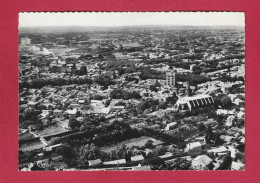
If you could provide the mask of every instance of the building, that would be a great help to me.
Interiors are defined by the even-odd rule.
[[[151,167],[149,166],[141,166],[137,165],[139,166],[132,167],[132,170],[137,171],[144,171],[151,170]]]
[[[60,144],[58,144],[50,146],[43,148],[47,151],[51,151],[57,148],[58,147],[62,146],[61,142]]]
[[[65,112],[69,115],[72,116],[76,116],[77,110],[78,109],[73,109],[71,110],[69,109]]]
[[[177,127],[178,124],[175,122],[174,122],[167,124],[167,125],[165,129],[166,130],[170,130],[176,127]]]
[[[110,112],[122,111],[122,110],[126,107],[121,105],[119,106],[115,106],[111,107]]]
[[[214,153],[215,156],[220,156],[225,155],[229,153],[230,153],[230,151],[227,146],[221,146],[217,147],[207,150],[209,153]]]
[[[89,160],[88,163],[89,166],[96,166],[102,164],[102,161],[100,159],[97,159],[93,160]]]
[[[176,83],[176,72],[174,71],[167,71],[166,74],[166,85],[173,87],[175,87]]]
[[[131,162],[139,162],[144,160],[144,159],[143,155],[137,155],[132,157],[131,158]]]
[[[111,161],[103,162],[104,165],[112,165],[125,164],[126,162],[126,160],[124,159],[120,159]]]
[[[231,168],[231,170],[244,170],[245,166],[243,163],[239,162],[232,161]]]
[[[27,105],[27,107],[30,107],[34,109],[34,107],[35,109],[38,104],[39,106],[39,102],[29,101]]]
[[[183,85],[185,88],[185,94],[186,96],[190,96],[190,86],[189,81],[185,82],[184,81]]]
[[[198,109],[205,108],[212,106],[213,106],[214,102],[213,98],[209,95],[196,95],[198,96],[193,96],[189,97],[189,96],[184,97],[180,97],[176,103],[173,108],[176,110],[185,111],[190,111]]]
[[[192,161],[192,168],[195,170],[202,170],[209,169],[209,168],[212,163],[212,159],[210,158],[206,155],[201,155],[199,156],[198,156],[194,159]]]
[[[232,85],[230,84],[225,84],[221,87],[221,92],[222,90],[223,94],[228,94],[230,90],[232,87]]]
[[[202,152],[202,144],[198,141],[196,142],[192,142],[186,145],[185,152],[192,152],[190,151],[197,152]]]
[[[229,127],[232,126],[235,119],[236,118],[232,115],[228,117],[226,121],[225,126]]]
[[[42,113],[38,115],[38,118],[42,120],[45,119],[49,118],[51,116],[52,112],[49,110],[42,110]]]

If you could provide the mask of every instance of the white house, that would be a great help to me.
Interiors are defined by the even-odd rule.
[[[185,152],[187,152],[191,150],[195,150],[202,151],[202,145],[198,140],[197,142],[193,142],[186,145]]]
[[[176,127],[177,127],[177,123],[175,122],[174,122],[167,124],[167,125],[165,129],[166,130],[170,130]]]
[[[144,160],[144,159],[143,155],[138,155],[131,157],[131,161],[133,162],[136,162]]]
[[[102,161],[100,159],[96,159],[94,160],[89,160],[88,162],[89,166],[93,166],[97,165],[102,164]]]
[[[208,165],[210,165],[212,163],[212,159],[210,158],[206,155],[202,155],[198,156],[194,159],[192,161],[192,168],[195,170],[203,170],[207,169]]]
[[[233,122],[235,118],[232,114],[232,116],[229,116],[226,121],[225,126],[229,127],[233,125]]]
[[[75,116],[77,112],[77,108],[76,110],[75,108],[71,110],[67,110],[66,112],[68,115]]]

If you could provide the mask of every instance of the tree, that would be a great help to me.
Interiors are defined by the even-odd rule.
[[[151,85],[150,88],[151,91],[158,92],[158,90],[156,86],[155,85]]]
[[[31,108],[27,108],[23,111],[22,115],[24,120],[33,121],[34,123],[34,125],[37,120],[38,115],[42,112],[41,111],[32,109]]]
[[[104,97],[100,95],[97,95],[97,94],[93,96],[93,100],[102,100]]]
[[[167,162],[166,167],[167,165],[167,170],[188,170],[190,169],[191,161],[189,161],[184,158],[181,158],[179,157],[177,158],[173,161],[171,161]]]
[[[80,126],[80,122],[79,124],[78,120],[73,117],[72,116],[69,120],[69,122],[68,126],[72,129],[79,128]]]
[[[42,121],[41,123],[40,121],[37,125],[37,130],[43,130],[44,128]]]
[[[120,147],[116,147],[118,148],[115,150],[116,157],[117,159],[121,159],[126,157],[128,153],[128,149],[126,145],[123,143],[123,145],[122,143]]]
[[[166,103],[169,104],[169,103],[173,105],[177,102],[178,98],[176,95],[176,93],[172,93],[174,94],[170,97],[167,97],[166,99]]]
[[[166,109],[167,105],[166,102],[162,102],[159,104],[159,108],[162,109]]]
[[[245,154],[240,152],[239,152],[235,154],[235,160],[237,161],[238,160],[242,162],[243,163],[245,163]]]
[[[202,132],[206,129],[206,126],[201,122],[200,124],[199,122],[198,129],[201,133]]]
[[[124,99],[126,100],[134,98],[136,99],[140,99],[141,97],[139,93],[135,91],[131,92],[125,91],[127,90],[116,89],[114,91],[113,89],[110,93],[110,97],[113,99]]]
[[[52,105],[48,105],[48,109],[47,107],[48,110],[53,110],[53,106]]]
[[[111,76],[101,76],[97,77],[94,81],[96,83],[100,85],[105,87],[105,90],[108,86],[113,85],[116,83],[109,77]]]
[[[81,147],[80,150],[80,156],[79,161],[81,164],[85,164],[86,162],[86,161],[95,159],[99,158],[100,154],[100,152],[98,148],[98,147],[93,144],[88,144],[86,145]]]
[[[231,107],[232,103],[231,99],[229,98],[231,97],[225,96],[224,96],[220,99],[221,103],[221,104],[223,108],[227,108]]]
[[[239,127],[244,126],[245,122],[245,120],[243,119],[237,119],[236,121],[236,125]]]
[[[148,140],[145,144],[145,147],[150,149],[154,147],[153,142],[152,140]]]
[[[231,153],[229,153],[226,155],[225,156],[222,163],[220,164],[219,169],[220,170],[230,170],[230,166],[232,162]]]
[[[206,143],[211,143],[213,139],[214,133],[213,135],[212,128],[210,127],[208,127],[205,132],[205,137]]]
[[[165,163],[160,157],[154,157],[152,158],[143,160],[141,164],[142,166],[146,165],[150,165],[152,170],[162,170],[166,168]]]
[[[192,70],[194,73],[201,70],[202,69],[198,66],[196,65],[192,67]]]
[[[108,99],[107,98],[104,102],[104,107],[108,107],[110,104],[110,100]]]
[[[59,153],[61,150],[63,158],[66,159],[71,159],[75,157],[75,154],[71,146],[67,144],[66,144],[62,146],[61,149],[58,150],[57,148],[57,150]]]
[[[159,145],[161,146],[156,146],[154,150],[153,151],[154,155],[157,156],[163,155],[167,152],[167,148],[165,146]]]
[[[80,130],[80,132],[84,132],[86,130],[86,126],[85,125],[81,125]]]

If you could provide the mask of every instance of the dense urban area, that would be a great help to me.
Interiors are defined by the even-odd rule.
[[[245,39],[244,27],[200,27],[141,26],[137,27],[121,27],[99,28],[77,27],[72,28],[66,27],[60,29],[51,27],[47,30],[39,28],[25,28],[20,30],[19,39],[19,170],[25,171],[48,170],[70,171],[91,170],[245,170]]]

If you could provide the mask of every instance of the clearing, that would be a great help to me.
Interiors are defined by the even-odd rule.
[[[139,146],[141,147],[145,145],[145,144],[148,140],[152,140],[153,141],[153,145],[156,146],[164,143],[160,140],[155,139],[151,137],[143,136],[141,136],[143,137],[135,138],[121,142],[114,145],[102,147],[99,149],[104,152],[110,152],[117,149],[117,147],[119,147],[124,143],[127,147],[131,147],[135,145],[135,146]]]

